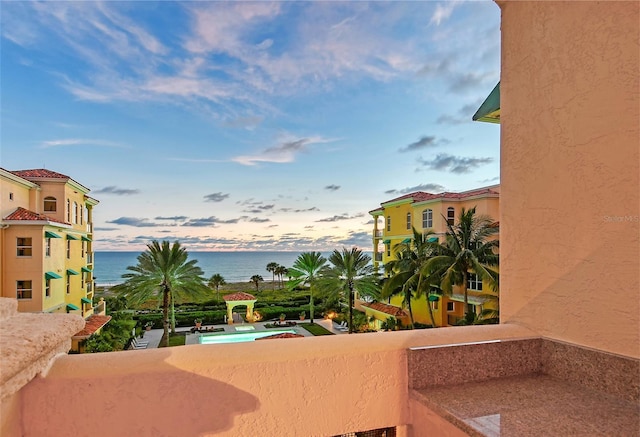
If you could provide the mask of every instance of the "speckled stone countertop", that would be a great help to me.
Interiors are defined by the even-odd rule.
[[[408,359],[409,388],[411,397],[467,434],[474,437],[583,436],[640,437],[640,360],[620,356],[548,339],[536,338],[409,349]]]
[[[412,396],[471,436],[502,437],[552,436],[598,436],[633,437],[640,436],[639,407],[636,403],[542,374],[500,378],[491,380],[433,387],[413,391]]]

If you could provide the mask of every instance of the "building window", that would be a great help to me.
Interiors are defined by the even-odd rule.
[[[16,283],[17,299],[32,299],[32,281],[28,280],[17,280]]]
[[[66,255],[67,259],[70,259],[71,257],[71,241],[69,240],[67,240],[66,245],[67,243],[66,251]]]
[[[85,274],[81,274],[81,288],[84,289],[85,285]]]
[[[468,273],[467,288],[468,290],[481,291],[483,290],[482,285],[483,287],[483,284],[481,280],[479,280],[479,279],[475,273]]]
[[[448,301],[447,304],[447,310],[448,312],[452,312],[455,311],[455,302],[451,301]]]
[[[423,229],[432,228],[433,226],[433,212],[431,209],[427,209],[423,211],[422,216],[422,225]]]
[[[13,194],[11,191],[9,194],[9,200],[11,200],[12,202],[13,198]]]
[[[51,238],[46,238],[45,241],[45,255],[46,257],[50,257],[51,255]]]
[[[74,219],[73,223],[76,224],[79,222],[79,215],[78,206],[77,202],[74,202],[73,207],[74,207],[73,214],[74,214],[73,219]]]
[[[389,216],[388,215],[386,221],[387,225],[386,228],[387,232],[390,232],[391,230],[391,217]]]
[[[84,216],[84,207],[80,206],[80,224],[83,224]]]
[[[28,257],[32,256],[32,238],[28,238],[18,237],[17,240],[17,257]]]
[[[71,200],[67,199],[66,204],[66,210],[67,222],[70,223],[71,221],[71,210],[70,201]]]
[[[81,257],[84,258],[85,256],[85,243],[86,245],[85,241],[82,241],[81,244]]]
[[[45,295],[46,297],[50,297],[51,293],[50,294],[51,285],[51,281],[50,279],[46,279],[45,282]]]
[[[387,243],[386,246],[386,250],[388,258],[390,255],[391,257],[391,243]]]
[[[447,223],[450,225],[454,225],[455,221],[455,211],[453,207],[448,207],[447,210]]]
[[[55,197],[54,197],[49,196],[44,198],[44,211],[47,212],[56,212],[57,210],[57,201]]]
[[[406,217],[406,228],[407,230],[411,230],[412,226],[411,213],[409,212]]]
[[[71,287],[70,286],[70,277],[68,274],[66,277],[66,293],[69,294],[70,294]]]

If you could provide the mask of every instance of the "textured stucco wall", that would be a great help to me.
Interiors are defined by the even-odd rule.
[[[186,346],[162,349],[65,356],[57,359],[46,377],[36,379],[22,390],[24,435],[41,437],[66,435],[81,436],[217,436],[326,436],[383,427],[408,424],[409,417],[406,351],[408,347],[532,336],[532,332],[516,325],[495,325],[381,333],[288,339],[239,344]],[[100,414],[87,414],[87,408]]]
[[[520,323],[538,330],[542,335],[633,357],[640,357],[639,238],[639,151],[640,147],[639,58],[640,2],[559,2],[499,1],[502,17],[501,138],[501,315],[503,321]]]

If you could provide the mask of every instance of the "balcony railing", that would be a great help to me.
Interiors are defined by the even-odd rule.
[[[93,307],[93,313],[97,315],[106,315],[106,307],[105,302],[101,297],[101,299],[97,305]]]
[[[383,231],[381,230],[377,230],[375,231],[374,232],[374,237],[379,238],[383,236]]]
[[[93,254],[91,253],[87,253],[86,258],[86,259],[87,264],[92,264],[93,262]]]

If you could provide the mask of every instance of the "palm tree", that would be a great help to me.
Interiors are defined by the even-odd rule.
[[[219,303],[220,299],[219,292],[219,287],[227,284],[224,278],[221,274],[215,273],[217,274],[213,274],[209,280],[207,285],[211,288],[215,288],[217,295],[217,300]]]
[[[292,279],[288,284],[289,291],[300,285],[307,284],[309,285],[310,295],[310,323],[314,324],[314,308],[313,293],[315,284],[318,274],[325,265],[326,265],[327,259],[322,256],[320,252],[314,252],[305,252],[299,255],[293,266],[289,271]]]
[[[203,272],[197,264],[197,260],[188,260],[188,252],[176,241],[172,245],[167,241],[158,242],[154,240],[147,245],[147,250],[138,256],[136,266],[128,266],[127,270],[132,272],[121,275],[125,282],[114,287],[114,291],[127,298],[129,302],[136,304],[142,303],[155,296],[161,297],[162,302],[164,335],[163,340],[163,346],[167,346],[169,337],[169,306],[176,296],[197,296],[204,295],[208,290],[202,276]]]
[[[348,293],[349,329],[349,333],[353,333],[353,308],[354,290],[357,290],[361,296],[366,296],[379,297],[379,285],[377,280],[373,273],[373,267],[370,263],[371,259],[368,255],[363,254],[361,250],[354,247],[350,250],[343,248],[342,253],[335,249],[328,259],[332,266],[322,270],[321,277],[317,282],[320,289],[331,294],[338,293],[343,296]]]
[[[413,237],[412,242],[396,244],[396,259],[385,264],[385,268],[388,278],[384,283],[382,290],[382,298],[387,298],[395,294],[401,294],[403,298],[403,305],[409,310],[411,324],[413,328],[414,320],[411,301],[429,292],[431,285],[424,279],[420,268],[430,257],[438,251],[438,244],[429,241],[434,233],[430,231],[422,233],[413,228]],[[427,306],[433,327],[437,327],[432,309],[427,299]]]
[[[256,288],[256,292],[260,291],[259,290],[259,282],[261,282],[264,280],[262,276],[258,275],[253,275],[250,279],[251,280],[248,282],[253,282]]]
[[[456,225],[448,224],[445,244],[439,244],[439,253],[425,262],[421,269],[421,273],[428,283],[432,284],[437,280],[443,292],[451,294],[453,286],[460,286],[464,296],[465,319],[470,321],[473,315],[469,313],[467,284],[469,272],[474,272],[480,280],[486,281],[491,289],[497,292],[499,288],[499,256],[496,250],[499,246],[499,240],[492,238],[500,231],[493,220],[487,216],[476,216],[475,207],[466,211],[462,208],[459,221]]]
[[[266,271],[271,272],[272,274],[272,281],[274,291],[275,289],[275,272],[279,265],[275,262],[269,262],[266,267]]]
[[[277,276],[278,276],[279,280],[280,287],[284,286],[283,276],[287,274],[288,273],[288,269],[282,265],[278,265],[274,271]]]

